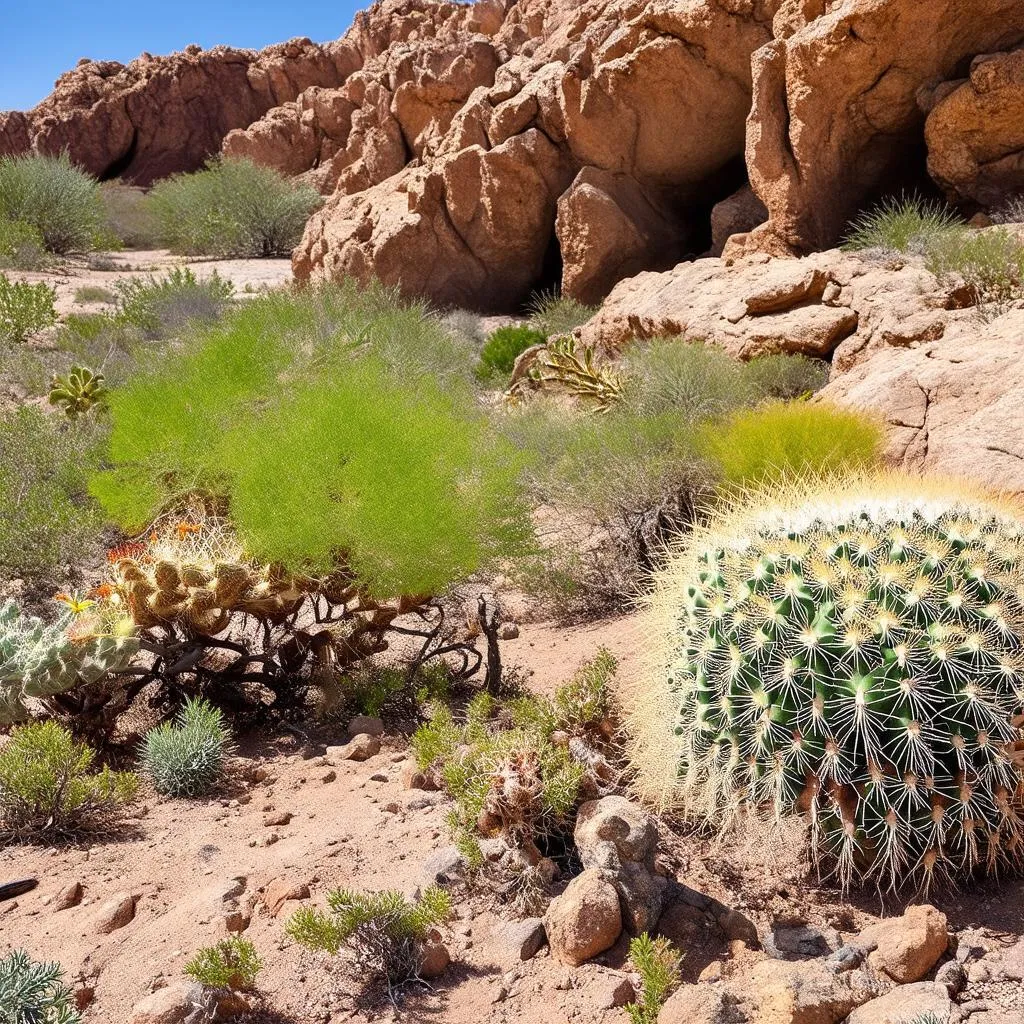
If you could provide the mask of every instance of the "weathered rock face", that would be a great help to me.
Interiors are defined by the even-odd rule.
[[[639,270],[669,266],[687,250],[689,208],[706,200],[709,179],[742,154],[751,91],[750,54],[768,41],[777,0],[592,0],[575,6],[546,0],[521,0],[489,36],[437,38],[438,71],[426,71],[418,55],[404,64],[379,60],[362,71],[375,85],[355,96],[348,85],[334,92],[351,105],[347,120],[338,98],[325,119],[311,111],[328,103],[322,90],[230,137],[225,148],[296,168],[300,154],[318,187],[335,195],[311,221],[293,262],[299,280],[375,275],[439,302],[492,310],[515,308],[545,278],[557,242],[564,293],[590,303],[599,301],[617,280]],[[258,157],[258,138],[274,138],[276,156]],[[371,153],[378,172],[368,176],[351,170]]]
[[[1014,310],[985,325],[977,320],[958,320],[940,340],[908,348],[885,347],[832,382],[822,393],[822,397],[861,408],[877,410],[887,421],[890,459],[899,465],[978,480],[998,490],[1024,495],[1024,310]]]
[[[257,52],[219,47],[204,51],[195,46],[165,58],[145,55],[127,65],[85,60],[58,80],[53,94],[27,114],[0,114],[0,154],[30,150],[54,154],[66,149],[74,162],[99,178],[116,176],[143,185],[174,172],[195,170],[219,150],[222,139],[231,129],[247,125],[274,106],[291,99],[309,86],[338,84],[360,65],[358,51],[344,42],[321,47],[303,38]]]
[[[923,99],[930,108],[925,128],[929,173],[957,199],[973,199],[983,204],[998,203],[1007,193],[1024,192],[1024,48],[1012,52],[981,56],[973,61],[968,79],[940,85]]]
[[[980,54],[1006,49],[1024,39],[1024,6],[1015,0],[818,0],[783,3],[775,22],[775,39],[753,55],[753,101],[748,122],[746,156],[752,187],[768,208],[770,221],[755,232],[754,244],[765,251],[808,251],[833,245],[858,203],[888,177],[898,174],[921,135],[923,116],[916,99],[920,87],[955,77],[962,63]]]

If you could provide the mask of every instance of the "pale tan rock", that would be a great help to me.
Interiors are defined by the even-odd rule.
[[[198,1024],[213,1020],[213,1000],[198,983],[181,981],[166,985],[136,1004],[127,1024]]]
[[[1014,310],[987,324],[975,319],[958,320],[940,340],[909,348],[882,347],[869,358],[840,375],[821,392],[822,399],[878,412],[886,422],[889,460],[904,467],[971,479],[1012,495],[1024,493],[1024,310]]]
[[[363,715],[357,715],[350,720],[347,726],[348,733],[353,736],[363,734],[378,737],[382,736],[384,732],[384,723],[379,717]]]
[[[787,962],[771,960],[760,962],[742,976],[731,979],[729,988],[745,1014],[749,1024],[819,1024],[840,1022],[855,1009],[880,994],[886,987],[869,974],[860,970],[840,971],[821,960]]]
[[[84,890],[81,881],[74,881],[61,889],[53,899],[50,908],[53,912],[57,912],[77,906],[83,898]]]
[[[425,944],[419,972],[420,976],[428,980],[439,977],[447,968],[451,962],[451,957],[447,948],[441,941],[431,940]]]
[[[272,916],[278,916],[286,903],[290,901],[300,901],[309,898],[310,892],[309,887],[306,883],[283,876],[274,879],[268,883],[262,895],[262,901],[265,906]]]
[[[942,84],[936,92],[925,126],[929,174],[956,199],[972,199],[985,204],[996,204],[1009,193],[1024,192],[1024,48],[1010,52],[978,56],[972,63],[968,79],[958,82]]]
[[[948,1021],[954,1006],[944,986],[931,982],[904,985],[857,1008],[848,1017],[845,1024],[909,1024],[928,1019],[928,1014],[933,1014],[935,1020]]]
[[[551,901],[544,918],[544,926],[552,953],[561,962],[575,966],[583,963],[610,948],[622,932],[623,925],[618,892],[612,884],[604,879],[598,869],[587,869],[571,881],[564,892]]]
[[[98,934],[109,934],[129,924],[135,918],[136,904],[140,897],[136,894],[122,893],[116,895],[104,903],[93,916],[91,924],[92,931]]]
[[[746,162],[752,186],[769,211],[770,220],[749,237],[768,250],[810,251],[834,244],[865,195],[900,171],[920,139],[922,115],[916,99],[920,87],[952,77],[963,60],[998,49],[1005,49],[1024,39],[1024,5],[1014,0],[844,0],[838,3],[787,4],[776,26],[776,38],[756,51],[752,59],[753,99],[747,127]]]
[[[868,963],[877,971],[885,974],[899,984],[915,983],[928,974],[945,952],[949,941],[946,916],[931,905],[916,905],[907,908],[902,916],[880,921],[861,931],[851,945],[869,949]]]
[[[381,746],[380,737],[363,733],[355,735],[346,745],[327,747],[326,755],[329,761],[334,762],[345,760],[365,761],[379,753]]]
[[[717,256],[722,255],[730,236],[749,232],[767,220],[769,211],[749,186],[746,185],[714,206],[711,213],[712,246],[710,255]]]

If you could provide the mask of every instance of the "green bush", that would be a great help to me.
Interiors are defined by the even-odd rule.
[[[0,463],[0,566],[9,573],[37,580],[54,573],[71,561],[80,561],[93,547],[103,518],[87,492],[88,475],[97,467],[101,453],[101,428],[82,421],[71,426],[31,405],[0,414],[0,451],[6,453]]]
[[[105,767],[98,772],[92,771],[96,752],[84,744],[76,743],[69,732],[52,720],[24,725],[14,729],[7,744],[0,749],[0,833],[8,837],[50,841],[77,833],[109,827],[119,816],[124,805],[133,800],[137,791],[137,779],[133,774],[113,771]]]
[[[880,458],[884,436],[882,427],[876,419],[865,414],[824,404],[771,402],[754,408],[737,412],[723,422],[709,424],[701,430],[697,448],[717,469],[720,481],[727,486],[747,486],[775,478],[858,470],[875,464]]]
[[[172,499],[198,487],[226,498],[240,538],[252,558],[316,574],[335,567],[340,551],[362,584],[376,594],[434,594],[497,556],[514,551],[527,529],[514,497],[518,466],[508,446],[493,436],[467,381],[455,372],[430,373],[454,345],[438,322],[416,307],[397,304],[389,292],[341,289],[257,298],[219,324],[201,330],[189,345],[169,353],[148,373],[139,374],[110,394],[112,470],[94,477],[92,491],[117,522],[132,530],[143,526]]]
[[[546,336],[542,332],[526,326],[510,326],[500,327],[490,334],[480,354],[480,360],[477,370],[478,378],[484,381],[503,379],[511,373],[518,356],[529,347],[546,342]]]
[[[42,236],[38,229],[23,221],[0,219],[0,268],[23,270],[39,270],[46,266],[47,256]]]
[[[0,959],[0,1024],[80,1024],[81,1018],[77,1010],[73,992],[64,984],[61,964],[34,962],[24,950],[16,950]]]
[[[692,534],[657,575],[647,621],[654,669],[624,694],[637,788],[647,798],[726,828],[749,812],[771,817],[806,814],[813,856],[828,857],[844,888],[856,880],[892,890],[985,869],[995,875],[1016,866],[1024,822],[1014,800],[1024,779],[1012,752],[1024,739],[1020,723],[1020,654],[1024,625],[1019,586],[1024,568],[1024,525],[1017,507],[961,486],[891,473],[839,482],[784,483],[766,493],[755,493],[713,516]]]
[[[201,948],[185,966],[184,973],[201,984],[213,988],[246,991],[254,987],[257,976],[263,965],[252,942],[239,936],[231,936],[212,946]]]
[[[158,245],[158,225],[144,190],[118,181],[108,181],[101,184],[100,193],[106,231],[118,241],[119,245],[132,249],[152,249]]]
[[[647,932],[631,939],[629,950],[630,964],[641,979],[640,999],[627,1005],[627,1011],[632,1024],[657,1024],[660,1010],[666,999],[681,982],[680,969],[681,955],[668,939],[663,937],[652,938]]]
[[[176,267],[162,277],[123,278],[116,282],[116,309],[114,317],[119,325],[123,325],[145,340],[176,338],[189,324],[213,322],[221,316],[234,296],[234,287],[231,281],[221,278],[216,271],[200,282],[188,267]]]
[[[878,249],[903,253],[912,252],[923,254],[929,250],[934,239],[957,227],[960,223],[953,213],[939,204],[924,200],[918,196],[902,196],[884,201],[874,209],[863,214],[851,224],[843,247],[850,251]]]
[[[772,398],[790,401],[811,395],[822,389],[829,381],[830,366],[827,362],[802,355],[775,354],[756,357],[743,365],[743,373],[758,399]]]
[[[336,701],[348,716],[360,714],[375,717],[390,715],[416,718],[424,705],[433,700],[447,700],[450,694],[452,680],[449,670],[444,661],[439,659],[420,666],[411,674],[406,668],[369,662],[364,663],[355,671],[342,679]],[[337,708],[329,707],[325,711],[334,712]]]
[[[57,316],[55,306],[56,290],[44,283],[11,282],[4,274],[0,274],[0,339],[17,343],[23,342],[30,336],[56,322]]]
[[[106,303],[111,304],[116,301],[116,295],[109,289],[97,286],[83,286],[76,289],[74,293],[74,301],[79,304],[83,304]]]
[[[576,328],[587,322],[596,314],[598,307],[589,306],[555,292],[549,292],[536,295],[530,305],[530,325],[547,337],[570,333]]]
[[[452,909],[451,896],[439,888],[431,887],[424,891],[417,902],[409,902],[400,892],[390,891],[370,894],[341,889],[328,894],[328,914],[310,907],[303,907],[292,916],[286,927],[288,935],[304,947],[337,955],[343,948],[349,952],[356,975],[363,979],[385,978],[389,991],[418,978],[430,930],[450,919]]]
[[[323,201],[314,189],[288,180],[274,170],[248,161],[224,158],[212,160],[204,170],[191,174],[175,175],[156,184],[149,195],[149,207],[159,226],[159,236],[166,246],[176,253],[225,257],[264,257],[287,256],[299,241],[309,216]]]
[[[987,317],[999,315],[1024,296],[1024,247],[1015,234],[1005,228],[996,228],[980,231],[963,228],[944,232],[932,240],[926,256],[926,267],[943,281],[960,279],[967,285],[980,312]]]
[[[103,227],[103,214],[97,181],[72,165],[65,152],[57,157],[36,154],[0,157],[0,220],[17,221],[29,225],[38,232],[47,251],[61,255],[92,250]]]
[[[149,731],[144,738],[140,761],[142,770],[151,780],[158,793],[174,797],[197,797],[209,792],[223,776],[225,755],[230,742],[230,735],[224,724],[222,712],[201,698],[189,698],[172,723],[166,722]]]

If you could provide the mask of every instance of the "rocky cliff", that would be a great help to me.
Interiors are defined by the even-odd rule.
[[[438,302],[495,311],[515,308],[538,287],[554,286],[589,303],[601,300],[617,282],[645,270],[662,270],[699,253],[800,255],[828,248],[863,204],[902,187],[942,190],[957,202],[983,207],[1024,186],[1024,49],[1024,5],[1018,0],[530,0],[483,0],[471,5],[438,0],[380,0],[339,41],[320,46],[301,39],[256,53],[220,48],[120,64],[84,62],[60,79],[53,95],[29,113],[0,115],[0,152],[67,150],[96,175],[146,183],[172,171],[191,170],[220,148],[307,179],[327,197],[293,257],[299,280],[375,276]]]

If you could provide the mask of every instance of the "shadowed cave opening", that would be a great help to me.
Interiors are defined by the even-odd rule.
[[[139,132],[135,130],[128,148],[122,156],[109,164],[99,176],[101,182],[110,181],[122,177],[132,164],[137,154]]]

